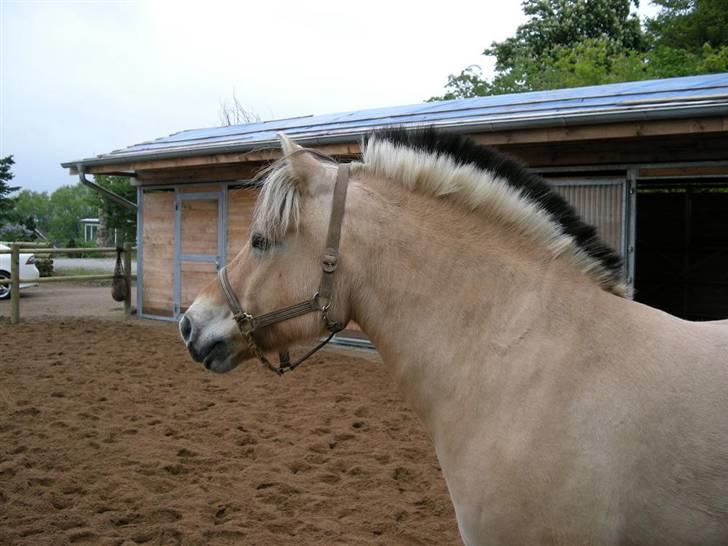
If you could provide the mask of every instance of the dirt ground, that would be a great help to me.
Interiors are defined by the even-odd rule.
[[[123,303],[115,302],[111,297],[111,288],[110,281],[99,281],[94,283],[50,283],[21,289],[20,308],[21,319],[31,317],[35,318],[63,316],[94,317],[123,320]],[[0,300],[0,317],[11,317],[10,300]],[[136,303],[136,292],[132,287],[132,308]]]
[[[404,404],[375,353],[335,348],[326,350],[292,374],[280,379],[251,362],[225,375],[211,374],[188,358],[172,324],[147,321],[127,321],[58,317],[51,319],[29,319],[15,327],[0,319],[0,544],[37,545],[93,544],[286,545],[341,544],[424,545],[460,544],[455,519],[433,449],[418,419]]]

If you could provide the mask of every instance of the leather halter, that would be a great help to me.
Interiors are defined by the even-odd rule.
[[[350,172],[350,165],[338,165],[325,250],[321,261],[322,275],[318,291],[311,299],[261,315],[254,316],[244,311],[230,285],[225,266],[218,273],[218,279],[236,323],[251,350],[265,367],[279,375],[293,370],[328,343],[336,333],[342,330],[345,325],[331,320],[328,316],[333,294],[334,275],[338,264],[338,252]],[[279,353],[279,366],[275,366],[267,359],[255,338],[255,334],[263,328],[313,312],[319,312],[330,335],[322,342],[292,364],[287,350]]]

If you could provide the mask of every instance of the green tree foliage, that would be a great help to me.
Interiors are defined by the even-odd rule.
[[[37,229],[56,245],[67,246],[71,240],[76,244],[83,239],[83,232],[80,222],[81,218],[104,216],[109,229],[119,228],[122,241],[134,241],[136,233],[136,213],[101,198],[99,194],[79,183],[73,185],[63,186],[51,193],[22,190],[13,199],[13,208],[6,216],[6,231],[2,231],[2,238],[9,240],[25,240],[33,238],[33,230]],[[125,177],[116,177],[96,176],[96,182],[133,202],[136,200],[136,192]]]
[[[444,95],[429,100],[442,100],[527,91],[570,87],[724,71],[728,71],[728,5],[725,0],[654,0],[662,9],[655,18],[647,20],[644,32],[637,17],[630,10],[638,5],[636,0],[524,0],[523,9],[529,20],[518,28],[515,35],[501,42],[494,42],[483,53],[496,59],[495,76],[488,81],[477,66],[470,66],[458,74],[449,76]]]
[[[502,42],[494,42],[484,51],[484,55],[493,55],[496,60],[496,70],[500,73],[519,70],[524,61],[536,62],[552,57],[558,49],[569,48],[584,40],[596,40],[612,54],[627,50],[644,51],[646,44],[638,18],[630,13],[632,5],[637,6],[636,0],[524,0],[522,4],[524,13],[529,17],[528,21],[517,29],[515,36],[508,38]]]
[[[55,244],[65,246],[72,241],[77,242],[83,240],[83,235],[80,223],[81,218],[97,217],[97,210],[90,198],[90,190],[79,183],[73,185],[62,186],[51,194],[49,200],[49,209],[47,223],[47,235]]]
[[[17,191],[20,187],[12,187],[7,183],[14,177],[11,168],[14,163],[12,155],[0,160],[0,240],[27,240],[35,238],[35,230],[40,231],[56,245],[67,246],[72,240],[74,245],[83,239],[83,233],[80,221],[82,218],[104,216],[110,229],[118,228],[124,241],[134,241],[136,232],[136,217],[135,213],[105,200],[82,184],[63,186],[51,193],[22,190],[15,197],[8,197],[9,193]],[[96,176],[97,183],[133,202],[136,200],[136,192],[125,177]]]
[[[653,45],[648,61],[650,74],[655,77],[667,77],[728,71],[728,2],[724,0],[652,0],[655,4],[660,6],[661,10],[655,18],[646,20],[647,34]]]
[[[451,100],[459,98],[467,98],[497,94],[492,92],[490,83],[484,79],[480,67],[476,65],[472,65],[462,70],[460,74],[448,76],[448,82],[446,85],[447,92],[443,95],[439,97],[433,97],[428,101],[443,100]]]
[[[647,20],[646,25],[649,34],[653,36],[658,45],[678,49],[682,49],[699,54],[706,43],[714,50],[728,44],[728,3],[724,0],[653,0],[653,3],[661,7],[661,12],[653,19]]]
[[[14,177],[11,169],[15,162],[12,155],[0,159],[0,228],[4,223],[8,222],[8,217],[14,207],[14,202],[16,200],[8,195],[20,189],[17,187],[10,186],[9,183]]]
[[[32,230],[37,229],[44,234],[48,234],[50,213],[50,198],[47,192],[40,192],[24,189],[19,192],[15,199],[15,209],[13,215],[13,219],[16,223],[21,224]]]
[[[589,38],[578,42],[571,46],[559,46],[552,48],[549,57],[542,62],[540,66],[532,66],[529,72],[529,81],[535,89],[553,89],[639,80],[646,78],[646,68],[644,62],[644,55],[640,52],[626,49],[622,50],[612,47],[607,39]]]
[[[136,213],[132,210],[126,208],[104,198],[96,192],[91,192],[91,201],[100,212],[99,213],[109,230],[118,229],[121,236],[119,243],[133,241],[136,237]],[[95,175],[95,180],[97,184],[125,198],[133,203],[136,203],[136,188],[130,184],[128,177]]]

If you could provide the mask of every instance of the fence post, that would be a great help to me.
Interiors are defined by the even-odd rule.
[[[124,302],[124,310],[125,318],[129,318],[131,314],[131,290],[132,286],[131,282],[132,276],[131,270],[132,258],[132,243],[128,242],[123,243],[124,253],[124,273],[128,290],[126,298]]]
[[[19,254],[20,246],[17,244],[12,244],[11,247],[11,304],[11,324],[17,324],[20,318],[19,301],[20,297],[19,288]]]

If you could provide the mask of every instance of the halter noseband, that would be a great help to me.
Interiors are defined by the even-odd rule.
[[[328,343],[336,333],[342,330],[345,325],[330,319],[328,313],[331,304],[335,272],[338,264],[338,252],[350,171],[349,165],[339,165],[335,185],[325,250],[321,261],[322,275],[318,292],[309,300],[264,314],[255,316],[245,312],[242,308],[230,285],[225,266],[218,273],[219,282],[235,321],[249,348],[265,367],[279,375],[293,370]],[[276,367],[268,360],[255,340],[255,333],[261,329],[276,323],[292,319],[313,312],[319,312],[330,334],[326,339],[292,364],[287,350],[279,353],[280,364]]]

